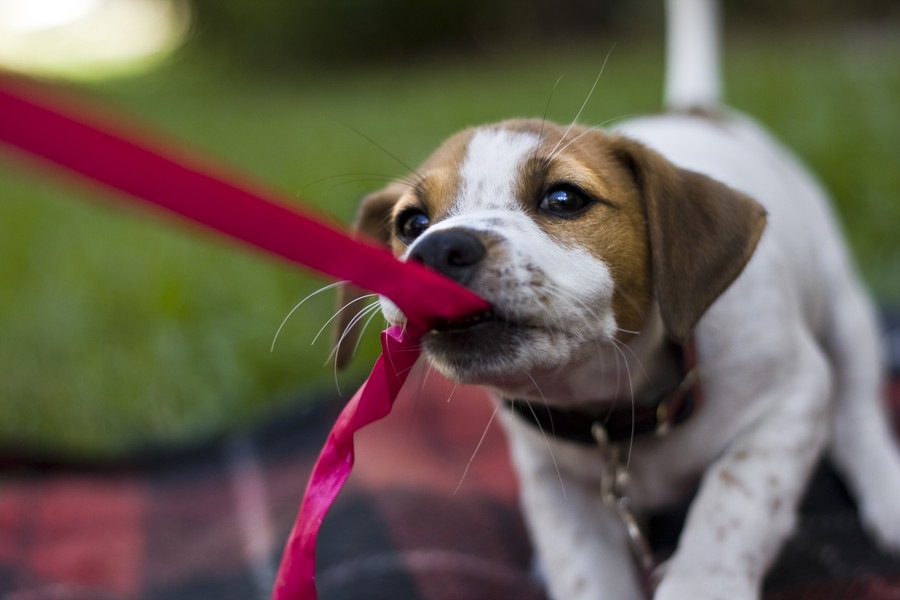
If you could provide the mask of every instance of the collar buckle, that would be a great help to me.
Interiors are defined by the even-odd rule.
[[[691,393],[696,387],[701,375],[698,365],[693,365],[684,376],[672,394],[660,400],[655,412],[656,425],[653,431],[654,437],[663,437],[669,434],[676,423],[687,417],[680,418],[680,412],[686,408],[686,403]],[[692,409],[697,408],[693,405]]]

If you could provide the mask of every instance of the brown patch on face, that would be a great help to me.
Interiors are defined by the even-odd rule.
[[[445,141],[416,171],[417,183],[400,197],[391,212],[392,229],[390,243],[392,250],[396,256],[402,255],[406,248],[405,244],[397,238],[393,229],[393,220],[405,210],[415,207],[425,211],[433,224],[446,217],[451,209],[459,188],[460,169],[464,159],[468,143],[475,130],[464,130]]]
[[[511,129],[541,134],[542,142],[538,150],[528,163],[519,184],[519,193],[524,205],[544,230],[562,244],[582,248],[609,267],[614,283],[613,310],[621,338],[631,337],[626,331],[638,331],[643,327],[652,299],[652,285],[646,219],[640,195],[633,185],[631,177],[615,158],[610,136],[602,131],[590,131],[582,127],[574,127],[569,131],[553,124],[529,121],[512,123]],[[550,215],[539,210],[538,206],[546,193],[560,186],[572,186],[583,191],[593,202],[584,212],[569,218]]]
[[[652,297],[649,250],[643,207],[638,194],[631,188],[626,173],[616,169],[616,163],[607,158],[602,136],[597,135],[592,148],[574,148],[572,155],[561,156],[557,167],[551,169],[551,177],[558,173],[558,179],[571,181],[598,199],[582,218],[570,223],[556,222],[547,224],[548,230],[558,227],[566,230],[570,239],[576,240],[609,266],[615,286],[613,308],[618,328],[636,332],[643,327]]]
[[[447,140],[413,175],[419,177],[414,184],[397,181],[367,196],[362,200],[354,226],[354,233],[391,248],[395,255],[401,255],[406,247],[396,238],[394,221],[399,212],[412,206],[419,206],[435,220],[446,212],[458,186],[459,166],[462,162],[468,140],[472,136],[472,131],[463,131]],[[336,343],[341,339],[336,357],[336,366],[340,369],[348,364],[360,333],[361,327],[347,328],[355,311],[343,310],[335,321],[333,336]],[[368,292],[351,284],[347,284],[339,290],[337,300],[339,309],[359,299]]]

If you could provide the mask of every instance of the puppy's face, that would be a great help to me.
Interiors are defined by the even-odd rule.
[[[565,140],[563,128],[538,122],[516,122],[466,131],[450,139],[419,169],[416,185],[403,191],[390,212],[390,242],[395,254],[405,260],[417,260],[471,288],[493,305],[493,312],[475,319],[438,325],[423,338],[424,352],[438,370],[457,381],[507,386],[540,372],[555,370],[596,351],[598,342],[607,342],[623,330],[638,330],[650,303],[649,247],[640,196],[625,166],[613,156],[608,137],[598,132],[571,131]],[[383,311],[391,322],[403,321],[403,316],[390,301],[382,301]]]
[[[364,200],[357,228],[385,242],[402,260],[417,260],[466,286],[491,303],[493,312],[457,322],[438,324],[422,338],[424,353],[438,370],[453,380],[508,389],[520,388],[596,355],[599,347],[617,338],[625,339],[641,329],[651,308],[658,302],[668,333],[676,339],[686,337],[700,315],[743,267],[763,229],[764,213],[754,202],[702,176],[678,170],[660,156],[627,139],[596,130],[564,127],[538,121],[511,121],[461,132],[447,141],[416,171],[413,185],[394,184]],[[382,298],[382,309],[389,322],[402,323],[405,316],[388,300]]]

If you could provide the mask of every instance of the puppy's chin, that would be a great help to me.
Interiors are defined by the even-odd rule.
[[[484,385],[499,388],[517,387],[532,381],[534,372],[560,369],[576,358],[581,346],[575,339],[561,332],[489,318],[466,326],[437,327],[425,335],[422,340],[424,354],[434,368],[447,378],[460,383]]]

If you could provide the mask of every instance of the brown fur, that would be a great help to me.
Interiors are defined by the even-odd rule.
[[[366,237],[380,245],[389,245],[391,236],[391,212],[400,196],[405,192],[406,186],[400,183],[392,183],[384,189],[366,196],[361,203],[354,226],[354,232],[362,237]],[[361,333],[361,326],[348,327],[353,317],[358,311],[357,300],[366,295],[366,291],[350,283],[345,283],[339,290],[337,297],[337,308],[340,312],[333,330],[333,341],[337,347],[335,358],[337,368],[342,369],[349,363]]]
[[[654,288],[668,336],[681,343],[688,338],[696,323],[712,303],[737,277],[749,260],[766,225],[766,214],[762,206],[747,196],[703,175],[676,167],[657,153],[625,138],[618,138],[616,153],[631,170],[644,199],[650,242]]]

